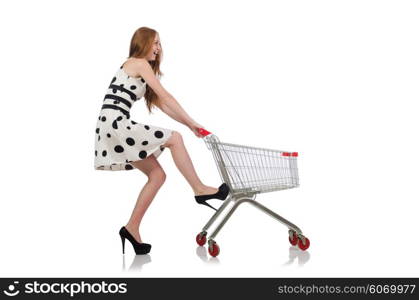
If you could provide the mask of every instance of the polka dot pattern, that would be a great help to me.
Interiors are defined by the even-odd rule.
[[[107,170],[112,171],[131,170],[136,169],[132,164],[133,162],[145,159],[152,155],[158,158],[164,149],[163,144],[165,144],[171,135],[172,130],[151,125],[138,123],[130,118],[129,112],[135,102],[144,96],[146,84],[142,78],[129,77],[124,71],[121,66],[112,79],[107,92],[103,101],[104,106],[100,112],[96,123],[95,132],[94,166],[96,170]]]
[[[156,136],[154,137],[161,139],[163,136],[163,132],[159,130],[157,130],[158,131],[155,131],[154,135]]]
[[[142,159],[146,158],[147,156],[147,152],[143,150],[144,151],[140,151],[139,153],[139,157]]]
[[[118,145],[114,147],[115,152],[120,153],[124,152],[124,148],[122,146]]]
[[[131,146],[135,145],[135,142],[133,138],[130,137],[126,139],[126,143]]]

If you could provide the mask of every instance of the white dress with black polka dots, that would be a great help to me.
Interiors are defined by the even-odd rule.
[[[113,78],[107,90],[96,126],[95,143],[95,153],[94,166],[95,170],[107,170],[111,171],[132,170],[133,168],[130,162],[142,160],[153,154],[157,159],[165,148],[162,145],[171,137],[172,130],[155,126],[138,123],[130,119],[129,111],[133,104],[144,96],[146,89],[146,82],[141,78],[129,77],[121,66]]]

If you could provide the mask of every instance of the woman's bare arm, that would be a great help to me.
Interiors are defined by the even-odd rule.
[[[158,102],[156,104],[161,110],[167,114],[172,118],[188,127],[190,127],[196,123],[186,112],[177,101],[161,84],[154,73],[149,63],[144,59],[138,59],[137,62],[138,69],[141,76],[157,95],[158,97]]]
[[[185,121],[179,118],[178,115],[173,112],[168,105],[167,105],[159,98],[157,102],[155,104],[158,108],[169,116],[173,119],[179,122],[180,123],[185,124]]]

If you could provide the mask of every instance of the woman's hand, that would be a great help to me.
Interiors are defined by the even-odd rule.
[[[199,133],[199,129],[201,128],[205,128],[203,126],[195,122],[192,123],[188,126],[193,132],[196,136],[200,138],[205,137]]]

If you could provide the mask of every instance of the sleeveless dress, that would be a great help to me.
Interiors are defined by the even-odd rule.
[[[172,130],[147,124],[138,123],[131,119],[129,113],[131,108],[135,102],[144,96],[146,89],[146,82],[141,78],[130,77],[124,70],[122,65],[118,70],[112,80],[106,92],[96,125],[94,168],[96,170],[106,170],[110,171],[131,170],[134,168],[130,163],[134,161],[142,160],[153,154],[157,159],[164,150],[163,144],[165,144],[172,134]]]

